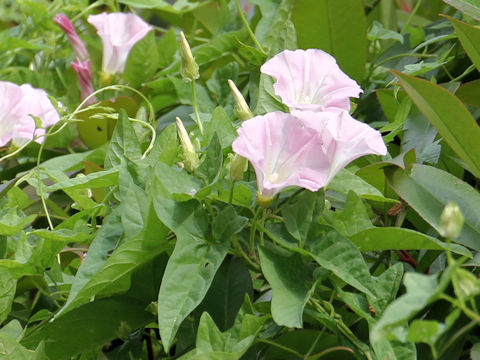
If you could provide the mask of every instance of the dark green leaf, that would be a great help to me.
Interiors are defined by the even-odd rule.
[[[159,67],[159,55],[155,39],[154,32],[151,31],[133,46],[130,52],[125,66],[125,70],[123,74],[124,79],[133,86],[137,86],[150,79]]]

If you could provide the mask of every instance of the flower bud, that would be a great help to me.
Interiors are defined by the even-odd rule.
[[[243,121],[249,119],[253,117],[253,115],[250,109],[241,93],[236,86],[233,81],[229,79],[228,82],[229,85],[233,96],[235,100],[235,102],[234,111],[236,116]]]
[[[91,73],[90,68],[90,60],[82,61],[77,58],[77,60],[71,64],[73,68],[77,74],[77,75],[81,90],[81,97],[82,101],[84,100],[94,92]],[[91,96],[85,105],[87,106],[98,102],[95,96]]]
[[[85,61],[89,59],[89,54],[83,42],[77,33],[73,25],[69,19],[65,14],[60,14],[56,15],[53,19],[57,24],[65,33],[68,37],[75,54],[81,61]]]
[[[463,225],[464,221],[464,217],[461,212],[460,208],[458,206],[455,202],[450,201],[445,207],[441,215],[440,224],[440,235],[449,238],[456,238],[460,235]]]
[[[248,166],[248,160],[245,158],[237,154],[231,154],[228,156],[232,155],[231,160],[229,164],[229,171],[230,179],[233,181],[239,181],[243,179],[243,173],[247,170]]]
[[[200,165],[200,161],[194,147],[184,126],[181,120],[177,116],[176,120],[177,128],[181,144],[183,149],[184,155],[184,164],[188,171],[194,171]]]
[[[198,65],[195,61],[189,45],[185,37],[183,32],[180,32],[180,39],[181,47],[180,45],[181,59],[181,73],[183,80],[189,82],[199,78],[199,69]]]

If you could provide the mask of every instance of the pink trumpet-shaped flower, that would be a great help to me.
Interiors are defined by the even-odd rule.
[[[345,166],[353,160],[367,154],[386,155],[386,148],[380,134],[369,126],[359,122],[352,118],[345,112],[326,112],[318,113],[307,111],[296,111],[291,114],[279,112],[274,112],[255,117],[242,123],[238,131],[239,136],[232,144],[233,150],[250,161],[256,172],[259,195],[265,198],[271,198],[287,186],[298,186],[314,191],[327,185],[330,180]]]
[[[85,61],[81,61],[78,59],[71,64],[73,68],[77,74],[78,79],[81,89],[81,95],[82,101],[86,99],[90,95],[94,92],[94,90],[92,82],[92,78],[90,68],[90,60]],[[85,104],[87,106],[97,102],[96,96],[92,96]]]
[[[75,54],[80,60],[85,61],[89,58],[88,52],[83,42],[77,33],[73,25],[69,19],[65,14],[59,13],[53,19],[66,34],[68,37]]]
[[[102,38],[103,50],[102,69],[104,73],[109,74],[123,73],[129,53],[133,46],[147,34],[153,28],[137,15],[122,13],[102,13],[97,15],[90,15],[87,20],[92,25],[96,28],[98,35]]]
[[[350,107],[349,97],[358,97],[362,91],[356,82],[343,73],[337,64],[335,58],[322,50],[314,49],[307,50],[283,51],[267,61],[261,68],[262,73],[272,76],[276,81],[274,85],[274,91],[291,110],[300,110],[321,111],[331,108],[337,108],[349,111]]]
[[[4,146],[12,139],[19,143],[33,139],[34,135],[41,135],[45,134],[45,128],[58,122],[60,118],[58,113],[50,101],[45,91],[41,89],[37,89],[28,84],[18,85],[10,82],[0,81],[0,146]],[[41,121],[42,128],[37,128],[33,116],[37,118]],[[35,140],[37,142],[43,142],[43,136]]]

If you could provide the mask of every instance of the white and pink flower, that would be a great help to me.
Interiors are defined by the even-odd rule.
[[[102,71],[106,74],[112,74],[123,73],[129,53],[133,46],[147,34],[153,28],[148,24],[135,14],[128,13],[102,13],[97,15],[90,15],[87,20],[92,25],[96,28],[98,35],[101,37],[103,46]]]
[[[273,112],[258,116],[244,122],[238,130],[239,137],[233,142],[232,147],[236,153],[248,159],[255,170],[259,195],[264,198],[270,198],[288,186],[298,186],[314,191],[326,186],[337,173],[350,162],[364,155],[371,154],[386,155],[386,148],[380,133],[369,126],[354,119],[346,112],[332,112],[328,111],[319,113],[308,111],[295,111],[291,114],[280,112]]]
[[[274,85],[274,91],[291,110],[300,110],[321,111],[331,108],[350,110],[350,97],[358,97],[362,91],[358,84],[341,71],[334,57],[319,49],[309,49],[307,50],[283,51],[267,61],[261,68],[261,72],[273,77],[276,81]]]
[[[60,116],[50,101],[45,91],[41,89],[37,89],[28,84],[18,85],[10,82],[0,81],[0,146],[4,146],[12,140],[16,143],[20,144],[32,139],[36,136],[45,135],[45,128],[55,124],[60,120]],[[37,128],[33,117],[38,118],[41,122],[41,127]],[[43,137],[39,137],[34,140],[39,143],[43,142]]]

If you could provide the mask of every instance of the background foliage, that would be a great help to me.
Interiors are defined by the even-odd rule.
[[[242,21],[235,1],[221,0],[168,2],[161,0],[86,0],[4,1],[0,5],[0,79],[45,89],[59,107],[65,127],[57,134],[54,127],[44,145],[34,143],[0,163],[0,354],[11,359],[393,359],[480,359],[478,296],[480,292],[478,276],[480,241],[480,130],[476,119],[480,116],[480,5],[469,0],[321,0],[251,0],[242,4],[252,35]],[[285,109],[273,92],[272,79],[258,71],[263,62],[283,49],[320,48],[335,56],[340,67],[365,90],[354,106],[353,116],[381,130],[390,153],[385,157],[367,156],[349,165],[326,188],[316,192],[285,190],[265,212],[256,205],[256,187],[253,170],[247,171],[243,180],[233,183],[228,175],[231,147],[239,124],[226,79],[234,80],[256,114]],[[52,18],[60,11],[70,16],[91,53],[94,87],[100,90],[101,42],[85,18],[100,11],[134,11],[156,28],[137,44],[129,55],[125,72],[97,95],[102,104],[80,111],[80,89],[70,63],[74,60],[71,48]],[[178,30],[186,33],[202,77],[193,84],[197,98],[180,76]],[[192,173],[179,166],[184,160],[173,119],[178,115],[189,128],[203,163]],[[441,213],[449,201],[455,201],[466,219],[460,235],[454,239],[442,237]],[[195,126],[192,105],[197,107],[205,129],[202,137]],[[154,138],[145,123],[157,130]],[[14,149],[2,149],[2,157]]]

